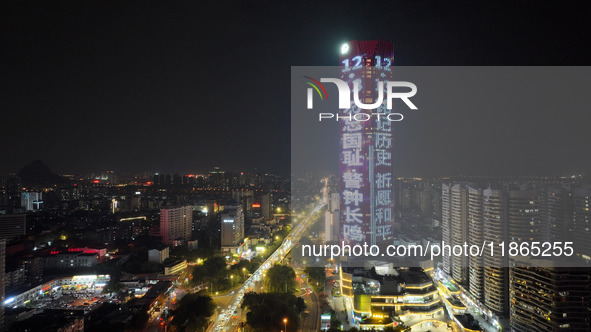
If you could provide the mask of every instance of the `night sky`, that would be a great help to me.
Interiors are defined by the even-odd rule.
[[[15,172],[32,160],[41,159],[58,173],[82,173],[111,169],[118,171],[204,172],[216,165],[235,171],[262,171],[289,174],[290,165],[290,66],[338,65],[338,46],[346,40],[383,39],[393,41],[395,48],[395,65],[589,65],[591,27],[583,2],[571,1],[462,2],[452,1],[251,1],[239,2],[221,1],[161,2],[139,1],[4,1],[0,6],[1,101],[0,140],[2,151],[0,174]],[[448,159],[464,166],[471,156],[462,152],[462,142],[442,126],[421,134],[456,145]],[[589,170],[591,163],[588,151],[581,151],[581,158],[566,161],[568,169],[554,162],[538,170],[545,174],[556,174],[569,170]],[[402,163],[397,165],[400,175],[440,174],[437,163],[424,163],[419,166]],[[406,161],[440,151],[415,151],[410,141],[395,157]],[[568,149],[570,127],[557,125],[554,144],[558,148]],[[570,115],[580,124],[591,123],[590,113]],[[475,174],[495,174],[495,167],[472,169]],[[473,125],[488,129],[486,121],[475,121]],[[507,156],[521,153],[506,146]],[[446,163],[445,175],[454,169],[454,164]],[[503,173],[520,173],[521,169],[503,169]],[[591,143],[590,133],[577,137]],[[465,143],[474,150],[474,141]]]

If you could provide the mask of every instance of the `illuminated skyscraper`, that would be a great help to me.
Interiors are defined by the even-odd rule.
[[[377,114],[385,116],[391,112],[384,104],[372,110],[359,108],[352,102],[350,108],[339,110],[340,124],[339,134],[340,140],[340,214],[341,240],[350,245],[363,243],[376,244],[391,240],[393,231],[393,210],[394,206],[393,187],[393,152],[392,121],[379,121]],[[340,78],[347,83],[355,96],[355,84],[359,88],[358,100],[365,105],[379,102],[378,81],[392,81],[393,47],[391,42],[380,40],[374,41],[351,41],[342,45],[340,59]],[[355,121],[354,115],[358,119],[369,119],[366,121]]]
[[[163,239],[163,243],[170,245],[174,245],[176,240],[186,241],[191,239],[192,223],[192,206],[184,206],[182,207],[165,207],[160,209],[160,226]]]

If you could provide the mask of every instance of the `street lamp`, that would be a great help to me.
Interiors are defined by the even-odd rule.
[[[246,269],[244,266],[242,269],[243,274],[243,278],[247,277],[246,276],[245,273]]]
[[[286,323],[287,325],[287,318],[284,318],[283,320],[284,324],[285,332],[287,332]]]
[[[230,278],[232,283],[232,290],[233,288],[233,277],[235,276],[231,275],[230,274]]]

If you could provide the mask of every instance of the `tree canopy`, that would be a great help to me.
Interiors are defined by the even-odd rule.
[[[244,295],[241,307],[248,310],[247,317],[247,323],[253,330],[262,332],[283,330],[285,327],[283,320],[287,318],[287,331],[295,331],[299,328],[300,322],[300,314],[307,308],[304,300],[292,294],[278,293],[248,293]]]
[[[266,281],[268,292],[273,293],[288,293],[292,294],[296,289],[295,272],[292,267],[275,264],[267,271],[266,276]]]
[[[306,267],[304,271],[311,282],[310,283],[314,289],[318,292],[323,290],[325,281],[326,275],[324,267]]]
[[[188,294],[183,297],[179,302],[177,309],[172,312],[173,316],[172,325],[176,326],[179,331],[192,331],[207,326],[209,317],[213,315],[216,306],[212,298],[202,292],[198,293]]]

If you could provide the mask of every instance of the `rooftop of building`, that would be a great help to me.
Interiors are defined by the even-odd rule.
[[[183,263],[185,260],[186,259],[179,258],[177,259],[170,259],[166,261],[163,262],[164,266],[167,267],[172,267],[179,264]]]
[[[177,209],[181,208],[192,207],[192,205],[176,205],[174,206],[164,206],[160,207],[160,210],[168,210]]]
[[[454,315],[454,316],[457,320],[463,327],[463,328],[477,331],[481,330],[480,326],[473,316],[470,314],[463,314],[461,315]]]
[[[398,280],[403,280],[407,286],[412,285],[418,285],[430,282],[432,282],[431,278],[421,269],[407,269],[403,270],[399,270],[399,275]]]
[[[168,246],[164,244],[160,243],[158,243],[151,246],[149,250],[155,250],[162,251],[168,248]]]
[[[172,282],[167,280],[162,280],[160,281],[159,281],[150,288],[142,298],[155,298],[167,291],[172,285]]]
[[[380,285],[379,294],[384,295],[396,295],[408,292],[409,287],[413,288],[412,292],[423,293],[431,291],[433,287],[433,283],[430,277],[420,268],[393,268],[386,274],[379,274],[374,267],[370,269],[354,267],[343,267],[343,271],[350,274],[355,277],[366,278],[359,282],[364,283],[369,279],[377,281]],[[364,287],[354,287],[357,292],[365,293]],[[366,294],[374,294],[372,291]],[[354,278],[353,283],[357,283]]]

